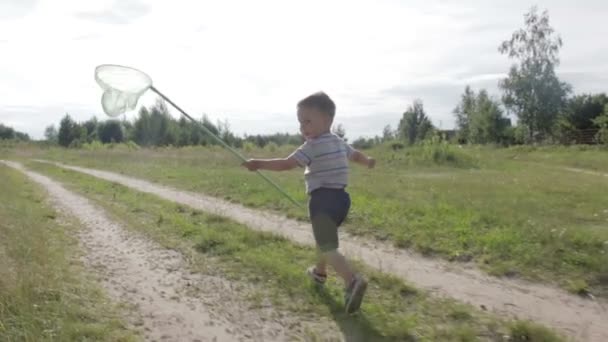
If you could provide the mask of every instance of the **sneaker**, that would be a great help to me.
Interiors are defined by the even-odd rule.
[[[367,281],[363,277],[359,275],[355,275],[354,279],[346,290],[345,295],[345,308],[347,313],[350,314],[356,312],[360,308],[367,286]]]
[[[307,274],[316,284],[320,285],[324,285],[327,279],[327,275],[323,274],[317,273],[316,269],[313,265],[307,269]]]

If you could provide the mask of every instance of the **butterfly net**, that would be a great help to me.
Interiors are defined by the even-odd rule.
[[[126,111],[135,109],[139,97],[148,89],[152,86],[152,80],[148,75],[141,71],[133,68],[117,65],[100,65],[95,70],[95,80],[104,91],[101,102],[104,112],[109,116],[114,117],[126,112]]]
[[[193,118],[180,108],[167,97],[152,86],[152,79],[145,73],[134,68],[118,65],[104,64],[95,68],[95,80],[104,91],[101,102],[103,110],[108,116],[115,117],[127,111],[135,109],[139,98],[146,90],[150,89],[173,106],[190,120],[196,122]],[[246,158],[199,122],[198,122],[203,130],[240,159],[246,162]],[[258,170],[257,173],[271,185],[285,196],[293,203],[299,207],[302,206],[274,182]]]

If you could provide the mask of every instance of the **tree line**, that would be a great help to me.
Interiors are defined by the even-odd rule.
[[[207,115],[203,115],[200,120],[193,122],[184,118],[176,119],[171,116],[164,102],[160,100],[150,108],[142,107],[133,121],[119,120],[98,121],[95,117],[82,123],[75,122],[68,113],[62,118],[58,129],[53,125],[48,126],[45,130],[46,139],[65,147],[77,147],[96,141],[103,143],[119,143],[131,141],[140,146],[183,146],[200,145],[204,146],[218,144],[215,140],[205,132],[201,125],[230,145],[236,147],[242,147],[244,143],[248,142],[257,146],[263,147],[271,143],[278,145],[290,144],[294,145],[302,142],[302,138],[298,134],[278,133],[270,135],[247,135],[241,138],[232,132],[227,121],[223,122],[212,123]]]
[[[25,133],[17,131],[11,127],[4,125],[0,122],[0,140],[12,140],[29,141],[30,139],[29,135]]]

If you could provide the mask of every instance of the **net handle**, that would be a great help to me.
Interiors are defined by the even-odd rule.
[[[217,141],[221,145],[227,149],[243,162],[248,160],[236,150],[226,143],[207,128],[202,124],[198,124],[203,130]],[[303,208],[301,204],[294,199],[274,182],[264,174],[257,170],[255,172],[265,180],[294,204],[300,208]],[[162,98],[169,103],[175,108],[182,114],[194,123],[199,123],[195,120],[177,105],[161,92],[153,86],[150,86],[149,90],[150,89]]]

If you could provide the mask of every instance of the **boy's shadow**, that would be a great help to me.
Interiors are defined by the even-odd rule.
[[[369,322],[364,313],[360,312],[350,315],[345,313],[343,303],[338,303],[330,293],[322,286],[318,286],[314,285],[314,291],[324,304],[326,304],[330,310],[334,320],[340,328],[345,341],[350,342],[386,341],[415,341],[415,339],[409,339],[407,338],[399,339],[395,337],[390,337],[384,336]]]

